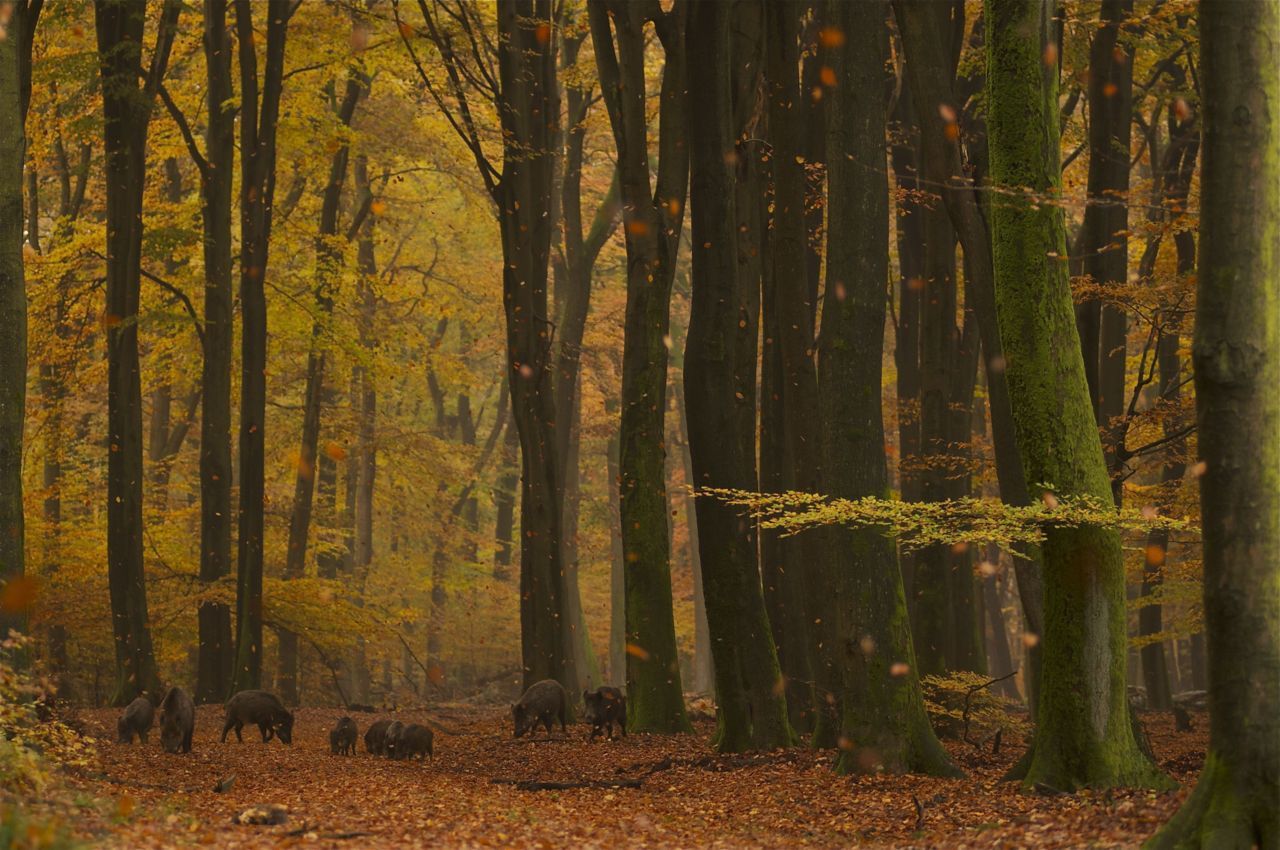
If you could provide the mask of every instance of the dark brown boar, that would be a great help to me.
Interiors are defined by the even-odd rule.
[[[548,679],[532,684],[512,707],[514,726],[514,737],[520,738],[527,732],[532,733],[540,723],[546,726],[548,739],[551,735],[553,721],[558,719],[563,731],[566,731],[567,695],[562,685],[555,680]]]
[[[118,721],[118,739],[121,744],[132,744],[135,734],[143,745],[147,742],[148,733],[153,724],[154,716],[154,707],[149,699],[144,696],[139,696],[127,706]]]
[[[162,748],[168,753],[191,753],[195,719],[195,706],[189,695],[179,687],[171,687],[165,695],[160,704],[160,736]]]
[[[393,721],[386,719],[381,719],[372,724],[366,732],[364,738],[366,749],[369,754],[381,756],[385,754],[385,739],[386,731]]]
[[[397,740],[395,750],[395,759],[407,759],[417,757],[420,761],[424,756],[433,758],[433,733],[431,729],[419,724],[410,724],[404,727]]]
[[[354,721],[348,716],[344,716],[339,720],[330,734],[331,754],[355,755],[356,750],[356,743],[358,736],[358,729]]]
[[[221,739],[225,743],[228,732],[234,729],[238,741],[242,741],[241,731],[244,725],[253,724],[259,727],[264,744],[276,735],[285,744],[291,744],[293,715],[286,710],[279,698],[270,692],[259,690],[247,690],[236,693],[226,705],[226,714]]]
[[[585,719],[592,724],[592,731],[589,740],[593,740],[602,731],[607,731],[608,740],[613,740],[613,725],[617,723],[623,736],[626,737],[626,706],[625,697],[619,689],[611,686],[602,686],[593,692],[584,690]]]

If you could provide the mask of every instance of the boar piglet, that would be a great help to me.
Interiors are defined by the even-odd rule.
[[[195,717],[195,706],[190,696],[179,687],[171,687],[165,695],[160,704],[160,736],[162,748],[168,753],[190,753],[192,746]]]
[[[153,724],[154,716],[154,708],[150,700],[143,696],[138,696],[125,709],[118,721],[117,727],[119,744],[132,744],[135,734],[143,745],[147,742],[148,733]]]
[[[339,720],[330,734],[331,754],[355,755],[356,750],[356,743],[358,735],[358,730],[354,721],[348,716],[344,716]]]
[[[606,731],[608,739],[613,740],[613,725],[617,723],[624,738],[626,734],[626,704],[624,695],[617,687],[601,686],[595,691],[584,691],[585,719],[592,724],[592,731],[589,740],[594,740],[602,731]]]
[[[553,721],[558,719],[563,731],[566,731],[567,695],[562,685],[555,680],[547,679],[537,682],[528,688],[517,703],[512,706],[512,711],[514,726],[514,737],[520,738],[527,732],[532,733],[539,724],[545,725],[549,739],[551,735]]]
[[[380,756],[385,754],[385,741],[386,731],[393,721],[386,719],[382,719],[373,723],[366,732],[364,738],[366,750],[369,754]]]
[[[293,715],[287,711],[280,700],[274,694],[260,690],[246,690],[235,694],[225,706],[226,714],[221,739],[225,743],[228,732],[234,729],[238,741],[242,741],[241,731],[244,725],[253,724],[259,727],[264,744],[277,735],[284,744],[291,744],[293,721]]]

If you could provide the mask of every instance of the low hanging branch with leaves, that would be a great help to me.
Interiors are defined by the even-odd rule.
[[[1021,507],[994,500],[968,497],[937,502],[906,502],[894,499],[871,497],[847,499],[805,492],[762,493],[724,488],[701,488],[694,491],[697,496],[718,499],[741,508],[763,528],[779,530],[786,536],[821,526],[838,525],[880,529],[886,536],[895,537],[906,551],[939,545],[995,543],[1006,550],[1018,545],[1043,543],[1047,528],[1093,526],[1124,532],[1145,533],[1156,529],[1196,536],[1200,530],[1188,520],[1159,515],[1154,507],[1117,508],[1088,496],[1055,496],[1047,486],[1041,501]]]

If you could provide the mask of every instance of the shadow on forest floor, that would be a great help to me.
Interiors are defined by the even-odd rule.
[[[1158,761],[1184,788],[1170,795],[1138,791],[1040,797],[1018,793],[1016,785],[998,781],[1023,748],[1009,741],[997,757],[956,741],[946,745],[968,776],[960,780],[891,776],[844,778],[832,775],[831,754],[797,750],[749,756],[714,756],[708,746],[710,723],[701,722],[694,736],[637,735],[588,744],[586,724],[569,727],[569,741],[514,740],[503,710],[456,705],[395,714],[404,722],[433,720],[436,730],[434,762],[390,762],[361,752],[355,757],[332,756],[327,735],[341,710],[299,709],[292,747],[261,743],[255,727],[245,727],[245,743],[219,743],[222,709],[214,706],[199,709],[193,754],[181,756],[162,753],[154,729],[148,746],[113,744],[116,711],[82,711],[86,730],[99,737],[100,774],[72,776],[68,790],[45,803],[65,814],[72,807],[78,834],[99,846],[146,848],[187,846],[385,848],[505,846],[534,847],[931,847],[1127,847],[1137,845],[1174,811],[1200,770],[1207,738],[1207,716],[1196,716],[1195,732],[1176,734],[1169,714],[1143,715]],[[287,806],[289,820],[280,826],[234,826],[232,816],[262,803]],[[565,790],[520,790],[519,781],[591,782],[594,787]],[[622,778],[640,779],[639,787],[602,787]],[[234,774],[231,790],[215,794],[214,785]],[[355,714],[361,733],[378,715]]]

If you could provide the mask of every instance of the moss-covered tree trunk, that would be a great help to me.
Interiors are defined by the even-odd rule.
[[[1051,6],[1041,0],[988,0],[986,6],[990,151],[993,182],[1007,190],[991,210],[997,312],[1018,444],[1026,479],[1035,497],[1088,496],[1109,505],[1112,491],[1090,401],[1070,290],[1063,211],[1056,198],[1062,185],[1060,175],[1056,62],[1050,62]],[[1168,784],[1138,748],[1131,726],[1126,695],[1127,644],[1124,564],[1117,531],[1095,527],[1049,527],[1043,548],[1045,625],[1036,739],[1025,782],[1059,789]]]
[[[831,24],[844,42],[829,55],[837,84],[828,91],[828,151],[842,153],[830,157],[826,287],[819,350],[820,407],[824,489],[833,496],[852,498],[889,495],[881,394],[882,352],[886,314],[885,284],[888,278],[888,194],[885,140],[888,89],[883,65],[888,49],[887,2],[844,3],[837,0],[829,8]],[[833,583],[843,675],[840,772],[888,770],[951,774],[955,772],[929,724],[921,696],[902,582],[894,544],[877,529],[838,529],[834,534]]]
[[[634,3],[607,3],[599,0],[590,4],[591,25],[602,89],[617,150],[627,256],[627,295],[622,376],[619,489],[625,584],[627,658],[628,723],[639,731],[691,731],[683,701],[672,611],[664,436],[671,293],[683,220],[689,164],[685,118],[684,27],[687,4],[678,0],[668,12]],[[651,15],[665,55],[661,86],[656,183],[650,174],[645,95],[644,26]]]
[[[23,262],[24,225],[23,174],[25,148],[20,35],[24,16],[20,11],[10,19],[9,31],[0,43],[0,586],[22,580],[24,573],[24,525],[22,465],[27,369],[27,301]],[[25,630],[25,616],[21,611],[0,611],[0,627],[7,636],[9,629]]]
[[[1209,656],[1210,745],[1197,787],[1168,825],[1148,843],[1148,848],[1274,848],[1280,846],[1280,779],[1275,768],[1280,762],[1280,404],[1280,298],[1280,122],[1280,7],[1268,2],[1203,2],[1199,5],[1204,133],[1197,312],[1192,353],[1195,370],[1199,455],[1206,468],[1200,479],[1204,558],[1204,607]]]
[[[689,84],[689,144],[691,155],[692,303],[686,355],[685,384],[694,485],[737,488],[752,487],[746,471],[752,466],[741,454],[736,366],[739,332],[737,239],[735,201],[735,155],[729,38],[732,7],[717,0],[694,0],[690,4],[685,43]],[[794,742],[779,684],[780,672],[763,602],[749,520],[721,501],[703,496],[697,501],[700,553],[720,712],[720,730],[715,744],[723,751],[769,748]]]
[[[180,10],[176,2],[166,3],[149,67],[140,86],[146,7],[114,0],[97,0],[94,7],[103,95],[106,202],[106,293],[103,324],[107,329],[108,367],[108,418],[107,559],[117,677],[111,703],[125,705],[144,691],[159,691],[147,606],[143,548],[143,439],[138,339],[142,238],[142,211],[147,133],[157,90],[166,70]]]

